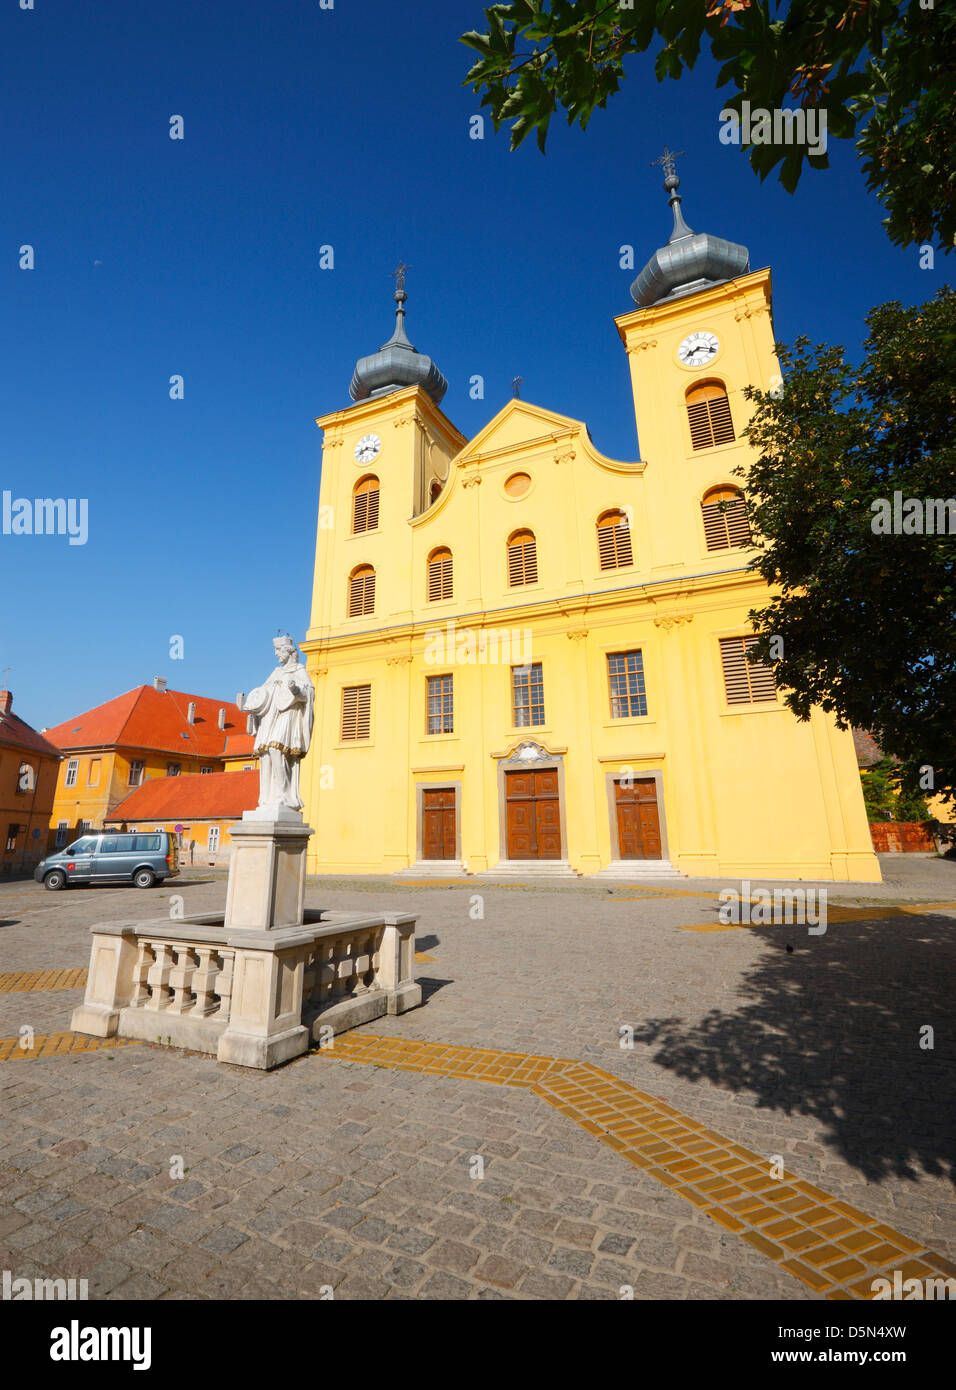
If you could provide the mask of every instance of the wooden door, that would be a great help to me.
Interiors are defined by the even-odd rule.
[[[423,794],[423,859],[428,860],[454,860],[456,856],[456,795],[453,789],[425,790]]]
[[[621,859],[662,859],[662,853],[656,783],[655,778],[641,778],[628,785],[615,781],[615,795],[618,831],[619,855]]]
[[[562,850],[560,826],[560,808],[557,769],[529,770],[506,773],[505,791],[507,826],[507,851],[509,859],[560,859]]]

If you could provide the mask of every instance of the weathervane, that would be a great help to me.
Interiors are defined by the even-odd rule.
[[[517,376],[512,381],[513,398],[520,399],[520,388],[523,383],[523,378]]]
[[[406,265],[400,260],[397,270],[391,273],[391,278],[396,278],[396,287],[397,291],[404,292],[405,288],[405,274],[414,267]]]
[[[676,174],[675,160],[685,154],[685,151],[671,152],[665,143],[665,149],[662,155],[657,159],[650,162],[651,168],[657,165],[661,166],[666,177],[674,177]]]

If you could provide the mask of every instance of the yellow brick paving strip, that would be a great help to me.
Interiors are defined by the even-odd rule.
[[[87,969],[84,967],[71,969],[55,969],[43,971],[23,971],[0,974],[0,993],[17,993],[37,991],[48,991],[84,988],[87,982]]]
[[[586,1062],[349,1033],[315,1056],[526,1088],[647,1174],[781,1266],[802,1283],[830,1299],[872,1299],[872,1280],[900,1269],[903,1278],[956,1277],[956,1265],[872,1217],[791,1174],[770,1178],[767,1158],[729,1140],[661,1100]]]
[[[827,925],[845,922],[879,920],[903,916],[919,916],[956,910],[956,901],[935,904],[889,905],[885,907],[858,907],[828,906],[826,912]],[[706,934],[738,930],[764,926],[804,925],[800,923],[771,922],[764,923],[708,923],[682,924],[676,929]],[[755,902],[754,898],[745,901]]]
[[[140,1045],[137,1040],[116,1038],[102,1039],[69,1032],[60,1032],[43,1035],[35,1035],[33,1047],[26,1050],[20,1047],[20,1037],[0,1038],[0,1061],[23,1061],[98,1050]]]

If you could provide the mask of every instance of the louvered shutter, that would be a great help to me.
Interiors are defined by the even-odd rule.
[[[741,704],[765,701],[776,701],[776,689],[772,668],[761,663],[756,665],[748,661],[746,653],[756,644],[757,637],[732,637],[720,639],[720,645],[726,696],[728,704]]]
[[[716,382],[695,388],[687,394],[687,409],[693,450],[714,447],[734,441],[735,436],[728,398],[725,389]]]
[[[379,481],[371,477],[358,484],[353,497],[353,533],[357,534],[377,529],[379,521]]]
[[[356,572],[350,579],[349,592],[349,617],[369,615],[374,614],[375,590],[375,573],[373,569],[367,568]]]
[[[711,551],[740,546],[748,546],[751,542],[751,531],[745,503],[737,489],[725,488],[711,491],[701,505],[707,550]]]
[[[532,532],[520,532],[509,541],[508,558],[509,586],[514,587],[536,583],[538,576],[537,572],[536,541]]]
[[[344,687],[343,694],[341,734],[342,742],[370,738],[370,701],[371,685]]]
[[[452,555],[450,551],[444,550],[435,553],[428,562],[428,601],[433,602],[453,598],[453,568]]]
[[[599,561],[601,570],[607,570],[633,564],[633,559],[630,529],[625,513],[615,512],[601,518],[597,524]]]

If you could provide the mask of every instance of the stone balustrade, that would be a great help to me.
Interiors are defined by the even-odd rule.
[[[266,1068],[306,1051],[311,1043],[386,1014],[402,1012],[421,1003],[421,989],[413,980],[415,918],[401,913],[376,916],[306,912],[300,926],[260,931],[226,928],[224,915],[131,923],[102,924],[93,929],[91,965],[85,1002],[74,1012],[73,1029],[105,1037],[116,1035],[188,1048],[218,1056],[218,1060]]]

